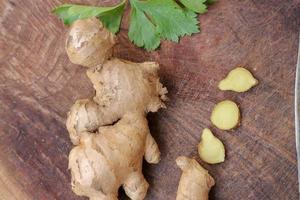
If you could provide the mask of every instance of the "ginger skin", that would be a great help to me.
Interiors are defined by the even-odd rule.
[[[75,146],[69,154],[69,167],[72,177],[72,190],[78,195],[88,197],[92,200],[117,200],[119,186],[123,186],[126,193],[132,200],[144,200],[149,185],[142,174],[142,165],[143,157],[149,163],[158,163],[160,159],[160,154],[158,146],[150,133],[146,117],[148,112],[156,112],[161,108],[165,107],[164,102],[166,98],[167,89],[160,82],[157,72],[159,67],[157,63],[151,62],[135,63],[111,57],[112,48],[115,43],[115,36],[103,27],[100,21],[95,19],[76,20],[71,27],[66,44],[66,48],[71,62],[88,67],[87,74],[96,92],[94,98],[77,100],[69,112],[66,125],[72,142]]]
[[[98,19],[94,18],[84,20],[78,20],[73,23],[68,34],[68,38],[67,38],[65,47],[69,58],[72,63],[80,65],[87,67],[94,67],[98,65],[102,65],[106,60],[112,56],[112,51],[115,44],[115,35],[110,32],[100,23]]]
[[[181,156],[176,159],[176,163],[178,167],[182,170],[182,174],[179,183],[176,200],[208,200],[209,191],[213,185],[214,187],[215,181],[210,175],[207,170],[204,169],[196,160]]]

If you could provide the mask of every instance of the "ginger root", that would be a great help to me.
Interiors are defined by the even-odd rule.
[[[95,19],[76,20],[70,29],[66,44],[66,49],[71,62],[88,67],[87,74],[96,92],[93,98],[77,100],[70,110],[66,124],[72,142],[75,146],[69,154],[69,167],[72,177],[72,190],[78,195],[88,197],[92,200],[117,200],[119,186],[123,186],[126,193],[133,200],[143,200],[149,186],[142,173],[142,165],[143,157],[149,163],[158,163],[160,159],[160,154],[158,146],[150,133],[146,117],[148,112],[157,112],[159,108],[164,108],[167,90],[160,82],[157,72],[159,68],[158,64],[153,62],[135,63],[111,57],[112,53],[112,48],[115,43],[115,36],[103,27],[100,21]]]
[[[176,163],[178,167],[182,170],[182,174],[179,183],[176,200],[208,200],[208,195],[211,188],[215,183],[214,179],[211,177],[207,170],[204,169],[196,160],[192,159],[182,156],[181,156],[176,159]]]
[[[201,138],[201,141],[198,146],[198,152],[201,159],[206,162],[210,164],[215,164],[219,163],[224,162],[225,158],[225,149],[223,144],[218,138],[214,136],[210,129],[207,128],[203,130]]]
[[[235,102],[229,100],[225,100],[218,103],[214,108],[211,115],[211,122],[218,128],[222,130],[229,130],[234,128],[237,126],[238,126],[240,119],[240,113],[239,108]]]
[[[258,82],[253,76],[250,71],[242,67],[238,67],[229,72],[225,79],[221,80],[218,86],[219,89],[222,90],[229,90],[237,92],[245,92],[247,91],[254,86],[258,84]]]
[[[107,59],[111,57],[113,48],[115,44],[115,35],[109,31],[104,27],[102,23],[99,23],[99,19],[94,18],[83,20],[78,20],[73,23],[70,28],[66,42],[65,48],[69,58],[72,63],[80,65],[87,67],[94,67],[103,64]]]

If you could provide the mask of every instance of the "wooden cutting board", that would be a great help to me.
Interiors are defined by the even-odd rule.
[[[155,52],[149,53],[132,45],[127,39],[128,15],[124,20],[121,31],[118,36],[119,42],[115,50],[115,56],[134,61],[158,61],[161,66],[160,74],[163,83],[168,87],[170,100],[167,109],[149,115],[150,129],[162,152],[162,161],[157,165],[144,164],[144,174],[151,185],[146,200],[175,200],[180,171],[175,164],[176,157],[182,155],[194,157],[199,161],[196,148],[203,128],[210,127],[226,146],[226,163],[215,165],[204,164],[216,180],[216,185],[211,193],[211,199],[220,200],[299,200],[294,130],[294,82],[300,22],[300,0],[281,1],[275,0],[219,0],[206,14],[200,17],[202,33],[183,38],[180,43],[163,42],[160,49]],[[65,126],[66,114],[76,99],[90,97],[93,93],[92,86],[85,74],[85,69],[70,63],[64,50],[64,42],[66,29],[60,21],[48,12],[55,6],[68,1],[58,0],[1,0],[0,5],[0,175],[0,200],[73,200],[85,199],[74,196],[70,188],[70,175],[68,169],[68,153],[72,147]],[[242,125],[234,131],[221,131],[211,126],[209,118],[214,104],[224,99],[232,99],[240,105],[242,112]],[[218,91],[217,84],[229,70],[240,65],[245,66],[252,71],[261,83],[249,92],[241,94]],[[77,0],[72,2],[100,5],[98,0],[85,1]],[[127,199],[121,190],[119,199]]]

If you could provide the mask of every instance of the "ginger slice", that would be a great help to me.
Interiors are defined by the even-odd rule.
[[[219,89],[223,91],[228,90],[238,92],[245,92],[249,90],[251,88],[258,84],[258,80],[254,78],[250,71],[242,67],[238,67],[229,72],[225,79],[221,80],[218,86]]]
[[[198,146],[198,152],[201,159],[207,163],[211,164],[215,164],[219,163],[224,162],[225,158],[225,149],[223,144],[218,138],[214,136],[210,129],[206,128],[202,131],[201,141]]]
[[[240,113],[239,108],[235,102],[229,100],[225,100],[220,102],[215,106],[211,115],[211,122],[218,128],[222,130],[229,130],[234,128],[239,124],[240,118]]]

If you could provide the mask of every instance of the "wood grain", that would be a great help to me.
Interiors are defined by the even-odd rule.
[[[199,141],[201,129],[209,127],[225,142],[227,153],[226,163],[216,165],[204,165],[216,179],[217,184],[211,193],[211,199],[226,200],[269,200],[299,200],[295,148],[293,106],[295,68],[300,22],[300,0],[279,1],[275,0],[219,0],[208,13],[200,17],[202,32],[191,37],[184,37],[180,43],[163,42],[159,51],[149,53],[132,45],[127,39],[128,19],[128,11],[118,36],[119,42],[115,50],[115,56],[134,61],[155,60],[161,64],[161,75],[163,83],[168,87],[170,100],[167,109],[155,114],[149,114],[150,128],[161,149],[162,159],[158,165],[145,164],[144,171],[151,186],[146,200],[174,200],[180,171],[175,165],[175,158],[180,155],[192,156],[198,159],[196,146]],[[68,60],[64,50],[65,28],[59,20],[49,12],[54,7],[66,1],[59,0],[1,0],[0,5],[0,99],[0,200],[67,200],[84,199],[74,195],[70,188],[70,175],[67,169],[67,156],[72,146],[65,127],[66,113],[76,99],[92,96],[92,86],[84,74],[85,69],[71,64]],[[212,127],[209,118],[213,105],[222,99],[231,99],[236,101],[242,109],[242,126],[234,131],[224,132]],[[247,66],[259,80],[260,84],[249,92],[242,94],[218,91],[217,84],[229,70],[238,65]],[[100,5],[98,0],[83,1],[77,0],[72,2]],[[119,199],[127,199],[121,191]],[[113,1],[101,1],[108,4]]]

